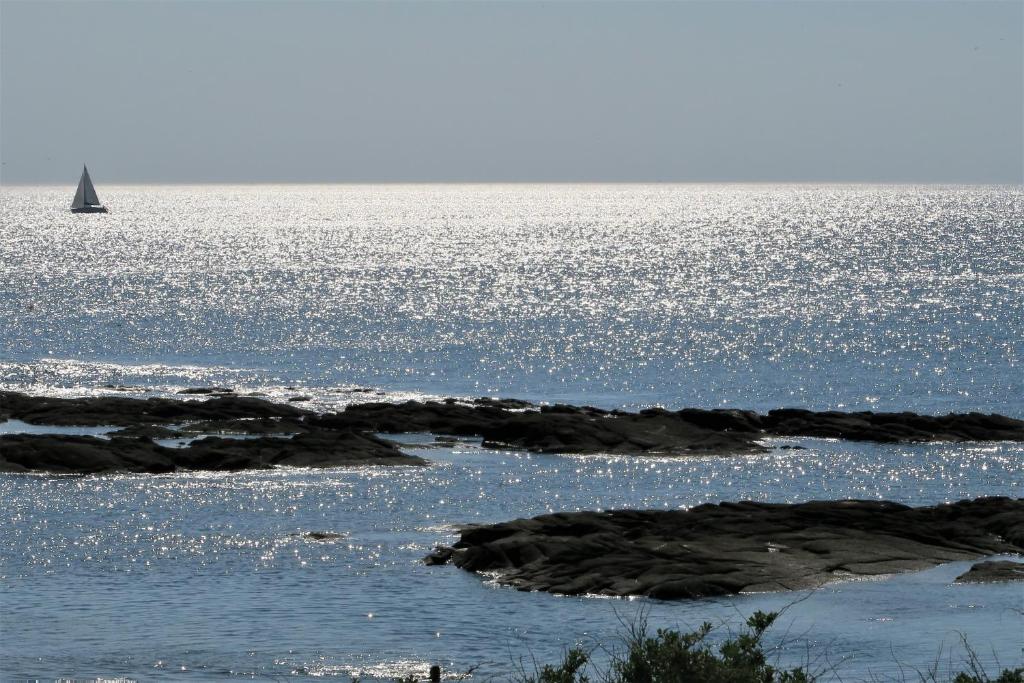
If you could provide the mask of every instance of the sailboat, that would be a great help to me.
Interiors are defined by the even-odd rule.
[[[86,167],[83,164],[83,171],[71,208],[72,213],[105,213],[109,210],[100,203]]]

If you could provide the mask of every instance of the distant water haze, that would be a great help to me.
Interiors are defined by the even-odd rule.
[[[73,184],[86,161],[98,185],[127,182],[530,181],[853,181],[1022,183],[1024,99],[1024,3],[1012,2],[351,3],[347,2],[171,3],[4,1],[0,8],[0,182]]]

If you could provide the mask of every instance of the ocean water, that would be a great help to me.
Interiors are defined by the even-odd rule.
[[[0,188],[0,387],[52,395],[169,395],[186,386],[218,384],[282,399],[304,394],[316,410],[367,400],[490,395],[619,407],[680,406],[997,412],[1024,418],[1024,189],[1017,187],[596,185],[300,186],[99,187],[111,214],[72,216],[68,187]],[[961,663],[961,632],[989,665],[1022,661],[1024,596],[1018,586],[952,585],[965,562],[880,581],[835,584],[808,595],[766,595],[679,603],[559,597],[513,591],[451,568],[427,568],[418,562],[435,544],[452,542],[455,526],[569,509],[684,507],[708,501],[862,497],[922,504],[986,495],[1021,495],[1024,444],[884,446],[803,439],[808,449],[734,458],[684,459],[545,456],[489,451],[471,443],[439,449],[411,436],[409,449],[433,461],[431,467],[78,478],[0,475],[5,522],[0,529],[0,678],[126,676],[140,678],[393,677],[439,663],[453,673],[476,667],[476,680],[557,657],[565,646],[606,640],[639,614],[655,625],[694,626],[707,619],[734,628],[751,610],[787,607],[772,645],[781,662],[825,668],[846,679]],[[300,536],[309,530],[338,532],[344,537],[324,544]]]
[[[256,387],[301,385],[316,390],[361,385],[399,392],[512,396],[608,406],[733,406],[768,409],[784,405],[845,409],[982,410],[1024,415],[1024,373],[1020,363],[1024,324],[1024,191],[1019,187],[674,186],[670,185],[428,186],[101,187],[110,215],[73,215],[66,211],[67,188],[3,188],[0,205],[0,383],[49,388],[129,384],[151,387],[211,383]]]

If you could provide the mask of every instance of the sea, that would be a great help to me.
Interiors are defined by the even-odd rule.
[[[0,187],[0,388],[50,396],[175,396],[186,387],[219,386],[329,412],[354,402],[489,396],[615,408],[776,408],[1024,414],[1024,190],[1021,186],[428,184],[424,185],[303,185],[99,186],[110,214],[73,215],[67,210],[74,187]],[[544,455],[488,449],[473,439],[439,445],[430,434],[396,437],[431,466],[103,476],[0,475],[0,679],[269,680],[319,678],[386,682],[440,665],[447,680],[506,680],[531,673],[578,644],[606,663],[631,627],[691,629],[710,621],[715,640],[737,633],[754,610],[781,612],[765,643],[770,662],[806,667],[826,680],[910,680],[962,670],[973,656],[990,671],[1024,663],[1024,591],[1019,584],[960,585],[952,581],[972,563],[958,562],[915,573],[830,584],[816,590],[688,601],[555,596],[500,587],[489,577],[420,562],[436,545],[456,541],[459,527],[559,511],[615,508],[682,509],[706,502],[861,498],[925,505],[989,495],[1022,496],[1024,443],[876,444],[819,439],[766,439],[766,445],[801,445],[760,455],[696,458]],[[0,430],[103,434],[104,428],[48,428],[7,421]]]

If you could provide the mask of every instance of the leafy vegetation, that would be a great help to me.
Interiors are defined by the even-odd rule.
[[[533,675],[521,676],[519,683],[652,683],[812,683],[828,676],[809,672],[803,667],[785,670],[770,666],[762,647],[763,636],[778,618],[778,613],[766,613],[758,611],[747,619],[745,630],[714,648],[708,639],[713,627],[708,622],[690,633],[669,629],[658,629],[653,636],[648,634],[643,621],[630,627],[626,636],[624,653],[612,653],[610,662],[604,670],[595,670],[589,652],[579,647],[569,650],[560,664],[543,666]],[[987,674],[975,652],[964,642],[967,653],[966,670],[951,677],[939,675],[938,667],[908,680],[920,683],[939,683],[944,680],[953,683],[1024,683],[1024,668],[1005,669],[994,679]]]
[[[683,632],[672,629],[658,629],[650,635],[643,620],[628,626],[622,652],[611,652],[607,664],[599,669],[588,651],[580,646],[569,649],[560,663],[536,666],[533,674],[522,673],[514,679],[518,683],[814,683],[826,675],[811,673],[801,667],[785,670],[770,666],[762,646],[763,636],[780,615],[758,611],[747,619],[744,630],[715,647],[708,637],[713,630],[711,623],[704,623],[695,631]],[[975,652],[964,642],[967,653],[966,670],[952,677],[940,675],[937,664],[931,671],[918,671],[914,677],[898,679],[903,683],[914,680],[918,683],[1024,683],[1024,668],[1004,669],[994,679],[987,674]],[[416,677],[408,676],[395,683],[417,683]]]
[[[697,630],[687,633],[669,629],[658,629],[653,636],[648,634],[643,623],[631,628],[626,640],[626,652],[621,655],[613,655],[609,670],[598,675],[600,681],[610,683],[778,683],[810,683],[814,679],[801,668],[784,671],[768,665],[761,643],[764,634],[777,618],[777,614],[757,611],[747,621],[745,630],[737,636],[727,640],[715,650],[707,639],[712,630],[711,623],[705,623]],[[525,678],[524,683],[591,683],[586,671],[590,658],[588,653],[579,647],[568,651],[561,665],[542,667],[535,676]]]

